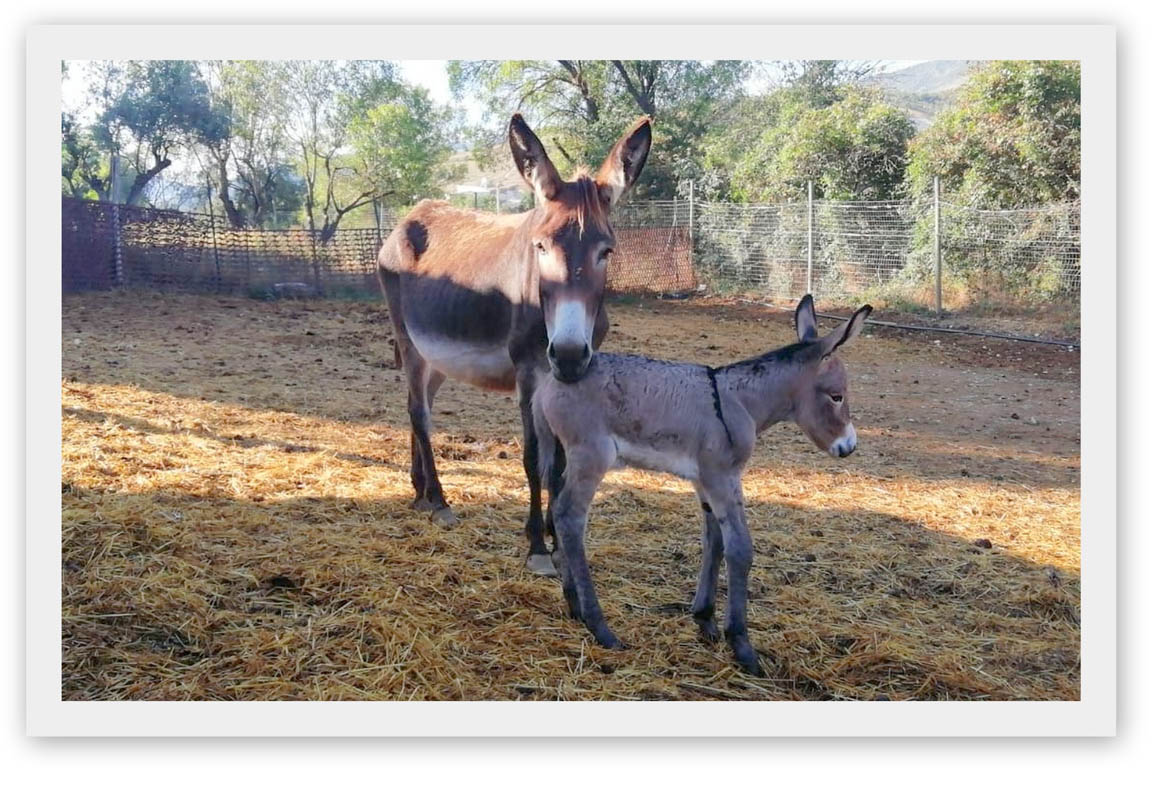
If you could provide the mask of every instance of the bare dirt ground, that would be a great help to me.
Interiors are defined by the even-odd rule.
[[[1078,357],[1068,349],[872,328],[844,351],[860,448],[844,461],[819,453],[793,425],[780,424],[762,437],[744,485],[756,555],[750,590],[750,630],[768,676],[756,679],[736,669],[727,648],[706,646],[680,606],[690,601],[700,560],[700,513],[690,488],[678,479],[631,469],[610,474],[594,505],[588,550],[599,595],[613,630],[632,646],[625,652],[605,652],[567,615],[557,583],[524,572],[522,525],[527,502],[515,399],[448,382],[435,403],[436,448],[445,490],[462,521],[448,530],[410,509],[409,445],[402,373],[394,369],[386,311],[374,303],[268,301],[118,292],[65,298],[63,322],[63,697],[71,699],[1072,699],[1079,697],[1080,553]],[[604,349],[718,364],[784,345],[793,339],[790,315],[761,307],[651,301],[614,304],[612,332]]]

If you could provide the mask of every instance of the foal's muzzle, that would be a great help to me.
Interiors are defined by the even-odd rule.
[[[829,449],[829,453],[838,458],[844,458],[850,455],[854,451],[857,446],[857,435],[852,423],[848,423],[843,435],[835,440],[831,445]]]
[[[576,382],[581,379],[588,369],[593,354],[589,346],[585,345],[559,346],[552,342],[548,347],[547,355],[554,377],[561,382],[570,383]]]

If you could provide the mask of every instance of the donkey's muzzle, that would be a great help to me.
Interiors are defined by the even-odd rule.
[[[586,345],[560,346],[552,342],[548,348],[548,357],[553,375],[561,382],[572,383],[581,379],[588,369],[592,356],[592,350]]]

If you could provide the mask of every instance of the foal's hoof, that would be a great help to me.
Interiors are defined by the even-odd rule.
[[[714,644],[720,641],[721,635],[714,618],[710,617],[705,619],[696,618],[696,622],[698,627],[699,637],[705,642],[709,644]]]
[[[734,653],[735,659],[747,672],[755,676],[762,677],[763,673],[760,667],[758,658],[754,649],[747,639],[737,636],[728,635],[730,645]]]
[[[433,511],[431,515],[432,520],[443,526],[450,527],[457,524],[458,520],[452,509],[447,506]]]
[[[525,568],[538,576],[551,577],[558,577],[559,575],[549,554],[544,554],[533,553],[527,556],[525,563]]]
[[[597,644],[606,649],[619,651],[622,650],[627,650],[629,646],[624,643],[610,631],[603,631],[595,635]]]

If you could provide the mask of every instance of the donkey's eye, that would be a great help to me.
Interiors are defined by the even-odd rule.
[[[534,246],[537,252],[541,253],[545,253],[546,249],[544,245],[541,241],[535,241]]]
[[[835,394],[831,394],[830,397],[834,403],[840,404],[843,400],[843,395]]]

